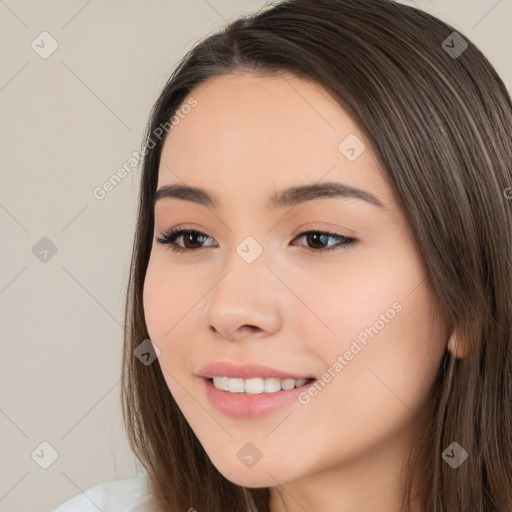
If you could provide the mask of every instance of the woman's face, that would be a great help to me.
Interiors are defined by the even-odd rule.
[[[171,393],[216,468],[232,482],[249,487],[284,485],[298,494],[316,479],[321,487],[333,482],[340,490],[340,474],[351,474],[350,489],[371,479],[370,495],[381,485],[394,486],[403,456],[420,424],[419,415],[431,389],[446,346],[446,339],[408,223],[365,138],[348,116],[324,90],[291,75],[274,76],[234,75],[218,77],[193,91],[194,107],[186,108],[164,142],[157,188],[173,185],[201,188],[215,199],[210,204],[191,192],[178,197],[163,194],[155,203],[155,234],[144,287],[144,311],[150,338],[160,351],[158,360]],[[316,186],[331,182],[365,191],[355,194],[317,192],[289,193],[277,204],[267,204],[271,197],[289,188]],[[274,391],[272,385],[281,384],[279,372],[294,375],[301,385],[300,378],[315,378],[298,389]],[[175,237],[173,243],[187,252],[172,252],[171,246],[156,241],[172,228],[199,231]],[[264,365],[278,372],[272,380],[262,369],[236,374],[236,369],[245,364]],[[207,377],[230,377],[234,380],[219,379],[219,386],[230,386],[231,391],[217,390]],[[213,362],[230,364],[208,372],[201,369]],[[247,385],[249,394],[237,393]],[[258,393],[267,384],[268,393]]]

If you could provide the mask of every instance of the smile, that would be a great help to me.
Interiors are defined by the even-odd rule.
[[[246,379],[240,378],[230,378],[226,376],[215,376],[210,380],[217,389],[231,393],[242,394],[252,394],[275,393],[283,390],[286,391],[302,386],[315,379],[302,378],[298,380],[292,379],[264,378],[255,377]]]

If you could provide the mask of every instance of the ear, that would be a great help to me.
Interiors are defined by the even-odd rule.
[[[447,348],[453,358],[458,358],[463,359],[466,355],[464,348],[465,348],[462,342],[458,336],[456,332],[453,332],[448,341]]]

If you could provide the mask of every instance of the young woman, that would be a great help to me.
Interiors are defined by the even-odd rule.
[[[466,37],[426,12],[388,0],[287,0],[237,20],[195,46],[174,71],[153,109],[146,133],[140,199],[127,303],[122,403],[131,446],[148,473],[146,501],[137,510],[217,512],[353,512],[512,512],[512,149],[512,103],[503,82],[484,55]]]

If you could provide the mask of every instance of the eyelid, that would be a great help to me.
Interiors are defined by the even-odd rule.
[[[355,238],[355,233],[351,230],[333,223],[328,223],[319,221],[317,222],[313,221],[301,225],[292,232],[291,236],[295,238],[298,236],[310,231],[328,233],[334,236],[341,236],[347,238]],[[214,237],[208,234],[208,230],[188,224],[179,224],[168,229],[163,229],[157,230],[163,235],[170,233],[168,232],[185,231],[194,231],[213,239]]]
[[[311,221],[306,223],[299,226],[292,234],[294,237],[297,236],[305,231],[310,231],[329,232],[334,235],[343,236],[347,238],[356,238],[355,232],[343,226],[333,223],[326,222],[322,221]]]

